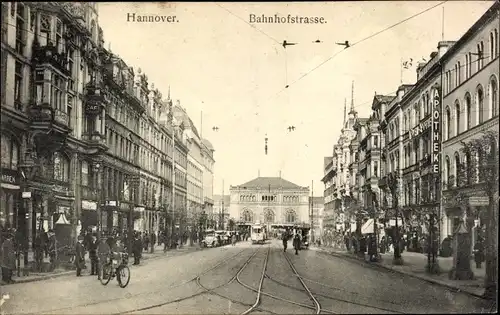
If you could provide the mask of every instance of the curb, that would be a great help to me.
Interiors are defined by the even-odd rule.
[[[323,249],[319,249],[319,251],[330,254],[333,256],[343,259],[348,259],[363,263],[368,266],[390,271],[408,276],[414,278],[433,284],[442,286],[460,293],[464,293],[474,297],[486,300],[481,294],[477,294],[466,290],[463,290],[459,287],[441,282],[433,279],[426,278],[404,271],[399,270],[377,263],[374,264],[366,262],[366,261],[356,257],[334,252],[329,252]]]
[[[46,275],[35,278],[27,279],[22,277],[15,280],[15,283],[9,283],[1,284],[0,286],[7,286],[25,283],[37,282],[61,277],[70,275],[75,274],[76,270],[68,270],[70,271],[65,271],[58,273],[50,275]],[[202,250],[201,248],[197,248],[193,250],[187,250],[179,252],[175,252],[179,254],[169,256],[159,255],[145,259],[142,259],[146,261],[149,260],[153,260],[161,258],[171,258],[176,256],[180,256],[188,254],[191,252]]]

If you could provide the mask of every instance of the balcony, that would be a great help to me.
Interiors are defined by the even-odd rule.
[[[51,143],[61,143],[65,141],[71,130],[69,123],[69,118],[68,114],[60,110],[54,108],[48,103],[43,103],[38,105],[31,105],[28,110],[28,115],[31,121],[30,127],[34,132],[39,134],[42,138],[38,139],[42,141],[41,145],[45,146]]]
[[[91,134],[86,134],[82,135],[82,139],[86,142],[88,147],[93,150],[102,151],[104,151],[108,149],[108,148],[105,136],[100,133],[96,131]]]
[[[63,54],[58,53],[56,48],[53,43],[49,41],[47,45],[43,46],[39,46],[39,44],[36,40],[33,44],[33,59],[36,65],[43,65],[47,64],[51,66],[69,78],[70,74],[67,68],[66,60]]]

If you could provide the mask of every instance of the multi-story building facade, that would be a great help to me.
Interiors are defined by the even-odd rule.
[[[391,98],[387,103],[383,102],[380,106],[380,121],[379,123],[381,146],[383,150],[381,154],[381,164],[379,186],[380,192],[379,204],[384,212],[384,222],[386,228],[392,228],[396,226],[402,228],[403,223],[399,209],[401,204],[402,186],[402,171],[400,158],[403,151],[403,128],[401,122],[403,118],[403,113],[401,107],[401,102],[404,96],[412,87],[412,85],[401,85],[396,92],[396,96]],[[389,173],[398,179],[395,183],[393,188],[389,184],[388,179]],[[396,207],[396,201],[394,197],[398,198],[398,207]],[[395,197],[392,192],[391,188],[395,189]],[[393,237],[392,232],[388,233]]]
[[[324,198],[323,205],[324,203],[323,220],[323,228],[330,230],[336,229],[335,211],[335,205],[336,199],[334,195],[336,188],[336,181],[335,179],[337,163],[336,162],[336,158],[332,156],[333,157],[324,157],[324,175],[321,181],[325,184],[324,194]]]
[[[315,240],[320,238],[323,233],[323,222],[324,202],[324,198],[322,197],[309,197],[309,201],[311,209],[310,210],[311,220],[311,224]]]
[[[72,225],[72,238],[82,229],[100,224],[102,233],[135,229],[143,231],[157,232],[171,222],[171,216],[182,218],[178,221],[182,226],[186,211],[187,182],[186,178],[188,149],[184,125],[175,123],[170,97],[164,102],[160,92],[148,83],[147,77],[139,68],[135,71],[115,54],[103,48],[103,33],[97,23],[98,17],[95,3],[3,3],[2,8],[2,157],[1,221],[2,227],[15,227],[31,242],[41,229],[55,229],[58,238],[57,223]],[[176,164],[174,173],[172,166],[173,156]],[[171,195],[175,191],[175,207]],[[212,147],[211,167],[214,163]]]
[[[258,177],[244,184],[235,186],[230,186],[231,203],[230,212],[230,217],[234,219],[241,226],[250,226],[255,223],[266,224],[269,230],[275,227],[290,226],[298,224],[310,224],[309,205],[309,187],[302,187],[279,177]]]
[[[494,181],[488,185],[488,177],[479,166],[485,163],[487,154],[492,154],[498,158],[498,137],[491,142],[490,148],[481,147],[466,151],[463,144],[482,138],[488,131],[498,136],[499,92],[499,18],[500,3],[496,2],[447,52],[441,59],[442,69],[442,86],[443,102],[442,115],[443,119],[442,138],[443,163],[442,167],[443,187],[442,237],[453,234],[457,229],[461,221],[466,223],[466,229],[472,235],[471,250],[479,236],[485,236],[487,220],[491,220],[498,224],[498,213],[492,218],[487,215],[490,204],[487,191],[489,185],[495,185]],[[498,198],[498,186],[496,186],[496,198]],[[498,209],[498,201],[495,208]]]
[[[213,145],[208,140],[203,138],[202,141],[203,165],[203,203],[204,201],[203,214],[204,220],[210,217],[210,220],[214,220],[214,194],[213,190],[214,176],[214,162],[215,164],[214,155],[215,151]]]
[[[198,221],[203,207],[203,166],[202,141],[197,129],[184,108],[177,106],[174,109],[174,117],[183,124],[184,130],[184,135],[188,149],[187,158],[187,221],[192,224]]]

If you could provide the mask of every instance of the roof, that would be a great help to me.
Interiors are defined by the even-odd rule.
[[[302,187],[284,179],[279,177],[258,177],[254,179],[238,186],[238,187],[251,188],[259,188],[266,189],[270,186],[271,189],[281,188],[286,189],[298,189],[302,188]]]
[[[214,151],[214,148],[210,141],[206,139],[202,139],[202,143],[210,150]]]
[[[185,128],[187,129],[191,129],[196,136],[196,137],[200,138],[197,129],[194,124],[193,122],[187,113],[184,109],[176,105],[173,109],[174,116],[178,121],[183,123]]]

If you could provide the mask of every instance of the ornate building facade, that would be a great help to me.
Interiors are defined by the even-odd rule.
[[[309,205],[309,187],[302,187],[283,179],[279,177],[258,177],[244,184],[235,186],[230,186],[230,217],[241,226],[249,226],[257,222],[268,225],[268,229],[280,226],[292,226],[296,224],[310,224]]]
[[[57,224],[70,225],[73,237],[83,229],[100,224],[101,232],[106,233],[136,230],[154,232],[172,229],[173,219],[182,230],[187,225],[187,205],[188,135],[186,125],[173,117],[173,105],[169,95],[164,100],[161,92],[148,82],[147,76],[139,69],[134,70],[117,55],[103,47],[104,41],[103,32],[98,25],[98,13],[95,3],[12,3],[2,3],[2,116],[2,177],[0,222],[4,228],[17,228],[30,243],[41,229],[55,229]],[[211,187],[213,179],[213,148],[202,141],[202,150],[203,172],[210,171],[202,186]],[[201,186],[199,169],[196,182]]]

